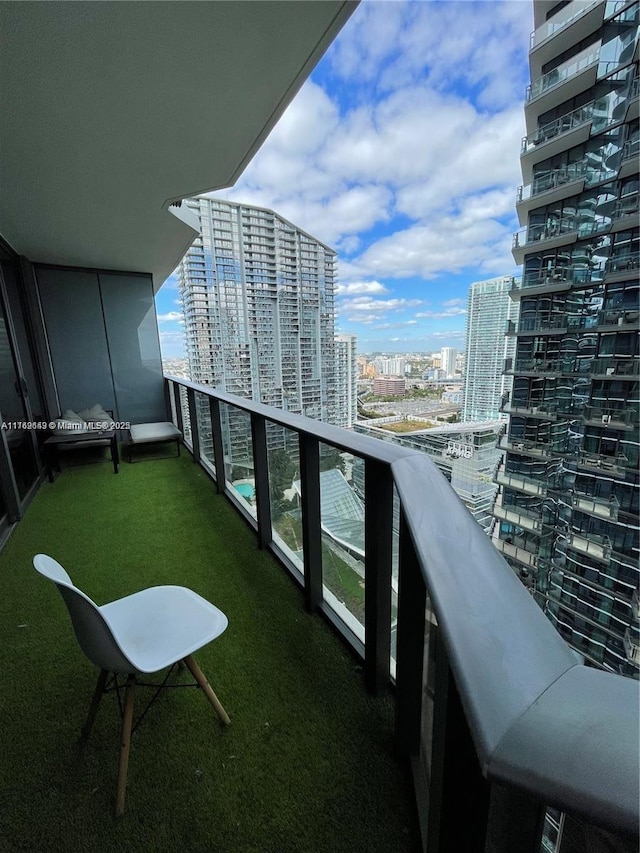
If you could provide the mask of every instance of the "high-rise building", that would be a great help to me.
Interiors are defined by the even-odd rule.
[[[456,370],[457,350],[451,347],[445,347],[441,349],[441,368],[444,372],[446,377],[450,377],[454,375]]]
[[[336,389],[336,409],[335,424],[347,428],[352,427],[357,418],[357,381],[358,377],[357,358],[357,335],[340,333],[335,335]]]
[[[514,258],[524,265],[522,279],[512,293],[521,303],[515,360],[506,362],[506,372],[513,376],[513,390],[503,409],[510,414],[504,468],[496,475],[503,492],[497,507],[497,545],[523,578],[563,637],[593,665],[636,677],[640,666],[640,640],[638,632],[639,542],[638,508],[639,338],[638,274],[640,239],[638,224],[639,161],[638,48],[639,3],[600,2],[536,3],[530,54],[531,79],[525,106],[527,136],[523,139],[521,159],[524,186],[519,189],[517,211],[524,229],[514,236]]]
[[[503,395],[511,390],[512,377],[504,375],[504,360],[515,355],[515,337],[507,332],[513,332],[519,311],[519,301],[509,298],[514,280],[510,275],[471,284],[468,295],[463,421],[495,420],[500,418],[500,408]]]
[[[310,417],[333,422],[336,412],[334,329],[334,293],[336,278],[336,253],[273,211],[206,197],[198,197],[184,202],[199,218],[200,234],[179,264],[179,285],[184,311],[187,352],[193,381],[214,385],[229,392]]]
[[[374,360],[374,364],[379,374],[387,376],[397,376],[402,377],[405,375],[406,365],[406,359],[401,357],[387,358],[379,357]]]

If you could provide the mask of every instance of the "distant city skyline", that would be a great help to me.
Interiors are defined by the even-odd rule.
[[[533,21],[529,2],[383,2],[361,4],[234,187],[216,194],[220,197],[271,208],[338,251],[337,331],[357,334],[360,352],[430,352],[448,346],[463,350],[467,292],[471,282],[517,272],[510,252],[512,234],[517,228],[514,193],[521,182],[518,153],[525,131],[522,106],[528,76],[527,53]],[[158,294],[157,303],[163,353],[168,357],[181,353],[183,337],[176,279],[172,276]]]

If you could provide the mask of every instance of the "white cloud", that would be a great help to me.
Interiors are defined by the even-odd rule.
[[[467,310],[459,307],[452,307],[440,312],[435,311],[419,312],[414,315],[420,319],[442,319],[454,316],[467,315]]]
[[[159,323],[178,322],[184,322],[184,317],[183,313],[174,311],[169,312],[164,314],[157,315],[157,320]]]
[[[355,282],[345,285],[338,285],[335,292],[340,295],[365,294],[378,294],[387,293],[388,289],[381,283],[377,281],[364,281],[360,282]]]
[[[422,304],[422,300],[416,299],[395,298],[384,300],[377,300],[364,296],[346,300],[342,306],[343,310],[355,312],[372,312],[381,313],[415,307]]]

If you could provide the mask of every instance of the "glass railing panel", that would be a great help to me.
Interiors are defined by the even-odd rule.
[[[228,404],[220,403],[225,470],[225,484],[228,491],[252,517],[256,518],[255,482],[250,415],[246,412]]]
[[[393,519],[392,562],[392,581],[391,604],[391,633],[390,656],[390,669],[391,677],[395,679],[396,669],[397,635],[398,593],[399,563],[399,538],[400,516],[400,499],[394,484],[393,491]]]
[[[198,427],[201,461],[205,467],[209,469],[215,476],[215,462],[213,444],[213,439],[211,417],[210,411],[209,396],[199,392],[195,392],[195,405]]]
[[[190,417],[188,403],[188,398],[187,389],[181,385],[179,387],[179,401],[182,418],[183,428],[183,435],[185,444],[191,449],[192,445],[192,438]]]
[[[544,124],[531,134],[523,138],[522,143],[522,154],[534,147],[555,137],[578,127],[591,120],[594,114],[594,102],[575,109],[560,117]]]
[[[420,750],[418,760],[418,769],[421,779],[420,789],[426,791],[430,790],[432,786],[434,743],[434,711],[436,699],[436,656],[438,625],[427,590],[425,613],[425,645],[423,657],[421,717],[420,724]],[[425,808],[426,804],[418,803],[418,809]],[[425,814],[421,819],[427,818]]]
[[[170,410],[170,414],[171,422],[177,426],[177,421],[175,401],[175,393],[174,389],[175,387],[173,382],[168,382],[168,390]]]
[[[266,425],[270,504],[273,542],[300,572],[304,573],[304,553],[302,527],[300,470],[298,433],[268,421]]]
[[[364,470],[355,472],[362,462],[351,454],[343,453],[333,446],[320,443],[320,472],[323,590],[324,599],[359,638],[364,640],[365,532]]]
[[[573,4],[569,4],[531,33],[530,44],[531,49],[535,48],[541,43],[583,15],[592,8],[602,1],[600,0],[590,0],[590,2]]]
[[[527,102],[562,83],[572,76],[579,73],[589,66],[598,61],[600,53],[600,47],[590,46],[575,56],[533,81],[527,89]]]

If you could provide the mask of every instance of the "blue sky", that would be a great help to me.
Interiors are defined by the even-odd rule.
[[[408,0],[364,0],[355,12],[234,187],[214,195],[271,208],[339,252],[339,272],[337,330],[357,333],[359,351],[431,351],[447,345],[463,349],[467,290],[471,282],[517,272],[510,251],[513,232],[519,228],[515,214],[515,191],[521,180],[519,165],[520,140],[524,133],[523,102],[527,78],[527,54],[533,14],[529,0]],[[171,277],[156,296],[163,356],[170,357],[184,354],[176,278]]]

